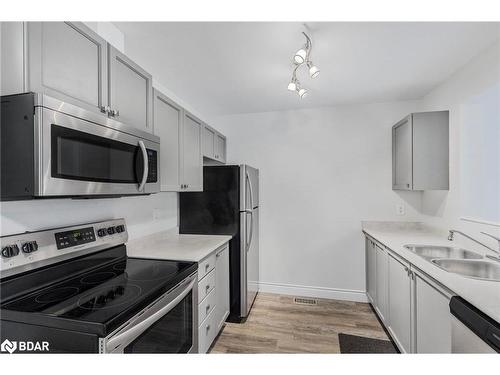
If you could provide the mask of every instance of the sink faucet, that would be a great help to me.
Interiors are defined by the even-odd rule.
[[[449,230],[449,234],[448,239],[449,241],[453,241],[454,235],[456,233],[460,234],[465,237],[474,242],[485,247],[489,250],[495,253],[496,254],[495,258],[494,256],[486,255],[486,257],[487,257],[494,260],[500,260],[500,238],[485,232],[480,232],[498,241],[499,246],[499,250],[494,249],[487,245],[479,241],[463,232],[456,230]]]

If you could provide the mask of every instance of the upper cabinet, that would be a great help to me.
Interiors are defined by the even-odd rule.
[[[161,191],[175,191],[182,192],[203,190],[203,169],[201,149],[202,145],[202,125],[201,121],[189,113],[155,88],[154,93],[154,133],[160,137],[160,163]]]
[[[393,126],[392,131],[393,186],[393,190],[449,190],[449,111],[432,112],[412,113]]]
[[[213,128],[206,124],[203,124],[203,157],[210,161],[215,161],[221,163],[226,163],[226,137]]]
[[[20,45],[26,48],[9,48],[9,55],[1,60],[7,64],[2,74],[18,80],[2,86],[2,95],[30,91],[48,95],[90,111],[102,114],[139,129],[152,132],[152,76],[110,45],[102,38],[81,22],[28,22],[23,24],[19,23],[5,28],[8,32],[6,37],[2,36],[2,42],[9,46]],[[13,87],[20,89],[12,92]],[[21,28],[22,34],[17,30]]]
[[[109,68],[108,72],[109,86],[109,96],[108,105],[110,106],[111,116],[118,118],[122,122],[130,124],[143,130],[151,132],[152,122],[152,76],[131,60],[113,47],[108,45],[108,58]]]
[[[27,34],[27,61],[25,58],[27,74],[26,91],[41,92],[91,111],[100,112],[107,104],[107,42],[82,23],[58,22],[28,22],[26,26]]]

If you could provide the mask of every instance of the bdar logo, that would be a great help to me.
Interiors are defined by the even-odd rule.
[[[0,350],[3,352],[8,352],[12,354],[17,348],[17,344],[14,340],[14,342],[12,342],[7,339],[5,340],[4,340],[0,346]]]

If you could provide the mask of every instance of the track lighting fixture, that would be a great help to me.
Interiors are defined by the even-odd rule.
[[[310,77],[315,78],[319,75],[320,71],[318,67],[314,65],[311,59],[312,42],[309,36],[304,32],[303,33],[306,39],[306,44],[300,49],[296,52],[293,58],[294,68],[291,80],[287,87],[289,91],[293,91],[297,92],[300,98],[304,98],[309,94],[309,90],[300,87],[300,83],[297,78],[297,72],[298,68],[304,65],[308,68]]]

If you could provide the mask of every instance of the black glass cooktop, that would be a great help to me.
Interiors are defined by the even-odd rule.
[[[23,313],[25,315],[31,313],[36,321],[36,316],[47,316],[59,318],[58,322],[62,322],[68,319],[92,323],[105,326],[103,331],[109,332],[138,312],[149,303],[173,287],[196,270],[196,263],[121,257],[115,261],[111,261],[100,267],[96,267],[86,272],[81,272],[62,281],[56,282],[2,304],[1,308],[3,313],[10,311]],[[51,271],[46,269],[45,276],[49,276]]]

